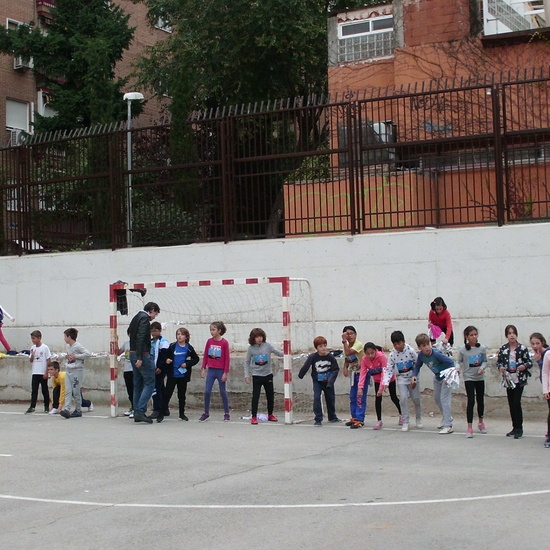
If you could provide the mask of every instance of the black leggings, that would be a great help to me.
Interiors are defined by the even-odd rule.
[[[399,413],[401,416],[401,408],[399,400],[396,391],[396,381],[394,380],[388,385],[391,400],[395,405]],[[375,409],[378,421],[382,421],[382,396],[376,395],[375,404]],[[375,381],[375,393],[377,394],[379,389],[380,383]]]
[[[252,376],[253,389],[251,411],[252,416],[257,416],[257,414],[259,399],[262,387],[264,387],[266,392],[268,415],[273,414],[274,406],[274,397],[273,374],[265,376]]]
[[[522,394],[525,386],[517,386],[513,389],[507,389],[507,395],[512,423],[513,429],[517,431],[522,431],[523,427],[523,418],[521,402]]]
[[[472,424],[473,420],[474,403],[477,402],[477,412],[480,419],[484,418],[484,392],[485,384],[483,380],[478,381],[464,381],[467,397],[467,406],[466,410],[467,414],[467,424]]]

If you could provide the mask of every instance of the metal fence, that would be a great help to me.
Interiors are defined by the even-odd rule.
[[[194,114],[185,124],[132,129],[129,151],[126,128],[66,136],[31,136],[24,145],[0,150],[1,248],[2,255],[49,251],[179,244],[372,231],[525,222],[550,219],[550,201],[547,184],[550,179],[550,75],[539,73],[508,81],[457,85],[417,91],[379,91],[363,97],[349,96],[268,103]]]

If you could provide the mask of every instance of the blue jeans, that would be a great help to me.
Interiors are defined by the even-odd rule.
[[[360,406],[357,401],[358,386],[360,374],[359,372],[356,373],[350,373],[350,376],[353,376],[353,383],[350,388],[350,413],[351,417],[359,421],[364,422],[367,404],[367,394],[370,381],[370,377],[367,375]]]
[[[205,413],[209,414],[211,394],[215,380],[218,381],[219,388],[225,414],[230,414],[228,398],[226,388],[226,382],[221,381],[224,373],[223,369],[213,368],[208,368],[206,377],[205,394]]]
[[[313,379],[313,409],[316,421],[322,422],[323,416],[321,401],[321,396],[324,391],[328,420],[330,421],[337,418],[335,411],[335,391],[334,386],[327,386],[327,382],[319,382]]]
[[[140,368],[136,368],[136,362],[138,358],[136,352],[130,351],[130,361],[132,365],[134,377],[134,391],[133,398],[134,410],[144,414],[147,410],[147,405],[155,387],[155,366],[150,353],[144,352],[141,357],[142,363]]]

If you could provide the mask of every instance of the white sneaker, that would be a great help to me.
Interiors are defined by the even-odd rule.
[[[444,424],[444,419],[442,418],[440,423],[437,427],[437,429],[441,429],[445,427]],[[454,419],[451,415],[451,421],[452,423]]]
[[[401,431],[408,432],[409,430],[409,423],[403,423],[402,428],[401,426]]]
[[[130,416],[132,413],[133,412],[132,409],[127,410],[129,411],[124,412],[124,416]]]
[[[59,409],[53,408],[49,411],[50,416],[51,415],[59,414]]]
[[[422,429],[423,427],[422,421],[421,419],[417,419],[416,422],[416,428],[418,429]]]
[[[134,418],[134,410],[131,410],[129,416],[129,418]]]
[[[454,430],[453,430],[452,426],[448,426],[450,427],[443,427],[439,432],[439,434],[449,434],[453,433]]]
[[[94,410],[94,406],[92,402],[90,402],[90,406],[88,407],[88,411],[91,412]]]

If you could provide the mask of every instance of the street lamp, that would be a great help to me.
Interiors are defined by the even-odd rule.
[[[126,225],[127,229],[127,246],[130,247],[132,243],[132,225],[133,221],[132,210],[132,176],[131,172],[132,168],[132,145],[131,122],[132,118],[131,114],[132,108],[132,101],[140,101],[144,99],[143,93],[135,92],[124,93],[123,100],[127,101],[127,164],[128,176],[127,199],[127,221]]]

